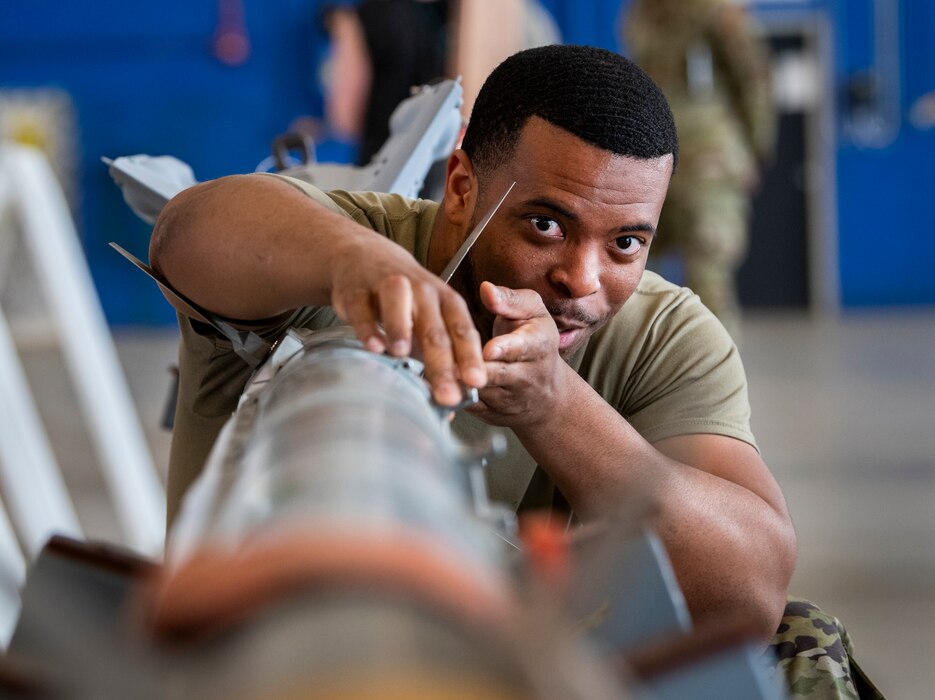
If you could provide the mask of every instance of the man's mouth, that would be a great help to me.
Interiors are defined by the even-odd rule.
[[[587,333],[589,326],[586,325],[566,323],[559,319],[554,319],[559,333],[559,350],[564,351],[578,343]]]

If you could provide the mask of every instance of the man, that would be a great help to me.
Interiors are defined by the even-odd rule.
[[[486,423],[507,427],[582,521],[610,512],[627,494],[641,488],[660,505],[656,522],[696,620],[739,608],[757,619],[765,639],[776,631],[795,559],[795,537],[781,492],[759,454],[749,429],[745,381],[737,351],[722,327],[691,293],[643,271],[678,150],[675,128],[664,97],[648,77],[626,59],[596,48],[552,46],[518,53],[493,72],[479,96],[462,146],[449,159],[444,200],[440,206],[369,194],[325,196],[279,178],[263,175],[235,176],[199,185],[175,197],[156,224],[150,251],[154,268],[173,286],[206,310],[270,336],[322,314],[349,324],[368,348],[403,357],[414,350],[423,358],[436,401],[450,405],[461,399],[461,384],[480,389],[481,402],[471,412]],[[250,370],[210,328],[183,316],[180,405],[168,479],[172,513],[241,391]],[[517,185],[475,245],[452,288],[436,277],[480,217],[514,180]],[[521,483],[530,477],[509,472],[494,480],[493,496],[533,506]]]
[[[471,411],[475,419],[510,429],[511,454],[490,468],[491,495],[518,508],[568,505],[582,521],[601,518],[638,490],[660,505],[654,524],[665,543],[696,621],[740,610],[756,621],[765,640],[777,630],[795,558],[795,536],[780,490],[760,456],[750,431],[745,379],[737,350],[721,325],[693,294],[643,270],[678,152],[674,123],[663,94],[635,64],[613,53],[589,47],[551,46],[516,53],[493,72],[478,96],[463,145],[449,159],[442,204],[371,193],[323,193],[299,181],[268,175],[233,176],[200,185],[178,195],[165,209],[154,230],[150,253],[155,271],[197,305],[272,340],[290,326],[322,327],[338,322],[349,324],[369,349],[398,356],[416,353],[423,359],[435,399],[446,406],[460,401],[464,386],[479,388],[481,402]],[[180,393],[169,475],[169,519],[201,467],[214,438],[233,409],[251,370],[224,339],[181,304]],[[481,217],[514,181],[513,189],[448,287],[437,276]]]
[[[663,246],[656,246],[653,254],[676,253],[683,265],[685,282],[720,319],[736,340],[739,336],[741,316],[734,277],[746,254],[752,193],[758,185],[760,168],[771,158],[775,144],[777,117],[772,98],[768,50],[746,9],[728,0],[635,0],[624,17],[623,36],[636,61],[662,89],[672,107],[680,139],[680,167],[671,184],[659,227]]]

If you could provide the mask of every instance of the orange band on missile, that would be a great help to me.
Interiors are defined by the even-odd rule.
[[[392,533],[368,534],[341,532],[327,533],[318,528],[314,532],[304,529],[257,534],[236,550],[208,544],[175,569],[163,568],[143,596],[149,621],[160,636],[198,635],[232,626],[277,599],[298,591],[339,584],[398,594],[440,608],[471,624],[503,624],[509,604],[507,583],[491,572],[479,574],[468,564],[439,549],[436,543],[420,533],[402,529]]]

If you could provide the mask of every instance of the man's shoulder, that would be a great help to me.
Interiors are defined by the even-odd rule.
[[[435,202],[421,199],[411,199],[398,194],[367,191],[352,191],[341,189],[325,190],[303,177],[300,170],[289,174],[270,174],[298,189],[310,197],[323,203],[330,208],[341,211],[362,223],[383,218],[393,221],[397,221],[429,215],[433,217],[439,205]]]
[[[577,369],[580,375],[607,401],[619,411],[644,438],[651,442],[678,435],[705,433],[731,436],[756,446],[750,427],[745,375],[736,346],[723,326],[691,290],[669,282],[654,273],[647,271],[634,293],[612,320],[591,339]]]
[[[352,191],[337,189],[325,191],[300,177],[301,173],[290,175],[274,174],[279,178],[335,211],[351,218],[356,222],[385,236],[411,252],[421,264],[426,265],[428,245],[440,204],[430,200],[408,198],[398,194],[366,191]]]
[[[660,275],[650,270],[645,270],[634,293],[639,296],[653,296],[657,297],[664,296],[692,294],[690,290],[684,287],[678,285],[664,278]]]
[[[634,292],[613,318],[594,337],[591,353],[631,363],[639,364],[660,353],[669,355],[674,351],[680,354],[689,351],[703,354],[729,352],[733,344],[723,326],[692,290],[666,280],[658,274],[647,270]]]
[[[346,211],[359,211],[364,213],[369,219],[375,216],[384,217],[391,221],[401,221],[414,218],[419,218],[426,215],[434,216],[439,204],[433,201],[420,199],[411,199],[398,194],[364,191],[332,190],[324,194]]]

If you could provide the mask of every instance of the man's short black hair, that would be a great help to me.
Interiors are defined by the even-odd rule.
[[[674,120],[666,98],[649,76],[630,60],[619,54],[596,47],[572,45],[550,45],[522,51],[506,59],[487,78],[476,99],[462,145],[477,170],[486,171],[497,168],[512,156],[520,131],[530,117],[537,116],[597,147],[619,155],[648,159],[671,154],[678,160],[678,142]]]

